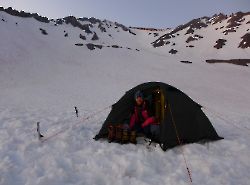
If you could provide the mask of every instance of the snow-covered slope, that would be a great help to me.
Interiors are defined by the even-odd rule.
[[[249,67],[238,66],[230,64],[207,64],[204,60],[214,58],[218,59],[245,58],[250,58],[250,48],[238,48],[240,39],[249,27],[247,23],[250,19],[248,14],[237,30],[225,36],[229,44],[220,49],[213,48],[214,42],[222,36],[214,29],[229,20],[228,18],[220,23],[212,24],[193,33],[205,37],[191,42],[195,48],[186,48],[185,40],[191,35],[185,35],[185,29],[178,32],[179,37],[168,39],[176,43],[177,54],[169,54],[170,45],[155,48],[150,44],[161,38],[172,30],[145,30],[125,27],[117,23],[92,19],[76,19],[72,17],[64,19],[47,21],[36,16],[23,17],[11,15],[0,10],[0,146],[0,184],[40,184],[169,184],[185,184],[189,183],[180,147],[164,152],[159,147],[148,149],[141,145],[127,145],[109,144],[105,141],[96,141],[92,139],[99,130],[108,113],[109,109],[88,120],[82,120],[87,116],[114,103],[129,89],[141,83],[148,81],[161,81],[179,88],[200,104],[204,106],[204,110],[220,135],[226,139],[205,145],[197,144],[184,145],[183,149],[193,178],[193,184],[249,184],[250,154],[250,147],[249,143],[250,135],[250,97],[250,72]],[[56,136],[43,143],[37,140],[35,127],[38,120],[41,124],[41,131],[47,137],[59,132]],[[80,112],[80,119],[75,118],[73,110],[74,105],[78,107]],[[191,60],[192,64],[181,63],[180,60]],[[85,45],[90,43],[95,45]]]

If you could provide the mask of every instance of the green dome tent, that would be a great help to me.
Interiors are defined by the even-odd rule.
[[[174,146],[186,143],[192,143],[200,141],[209,141],[222,139],[216,132],[214,128],[209,120],[206,116],[201,109],[202,106],[195,102],[189,97],[181,91],[174,87],[160,82],[149,82],[137,86],[127,92],[118,102],[113,105],[110,113],[106,119],[100,131],[95,137],[96,140],[103,138],[107,138],[108,132],[108,125],[113,123],[113,125],[126,122],[129,118],[134,106],[134,94],[139,90],[143,92],[145,97],[147,97],[150,101],[156,116],[160,121],[160,133],[157,137],[157,142],[161,144],[162,148],[165,150]]]

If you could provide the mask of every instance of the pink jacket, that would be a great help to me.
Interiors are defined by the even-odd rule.
[[[141,124],[142,129],[143,128],[151,124],[157,124],[155,123],[155,119],[154,117],[150,117],[148,114],[148,112],[145,108],[145,104],[142,108],[141,114],[143,118],[143,123],[140,123],[139,116],[139,112],[137,111],[139,111],[137,106],[134,107],[134,112],[131,117],[130,120],[130,129],[132,129],[133,128],[135,124]]]

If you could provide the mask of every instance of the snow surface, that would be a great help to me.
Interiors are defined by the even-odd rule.
[[[107,34],[112,34],[113,40],[96,30],[99,37],[104,40],[95,41],[96,43],[115,44],[141,49],[139,51],[123,49],[107,48],[91,51],[84,46],[80,47],[73,45],[81,41],[78,36],[82,31],[69,25],[55,26],[51,23],[47,24],[38,22],[32,18],[18,18],[0,11],[0,18],[4,18],[7,22],[0,21],[0,159],[0,185],[18,185],[22,184],[31,185],[47,185],[76,184],[80,185],[129,184],[190,184],[182,154],[183,149],[193,180],[193,184],[250,185],[250,179],[250,97],[250,68],[227,64],[210,65],[204,62],[205,59],[216,58],[223,59],[232,58],[250,58],[250,49],[236,49],[237,45],[230,44],[235,38],[239,39],[242,34],[228,34],[229,41],[227,47],[219,51],[212,47],[217,39],[213,34],[214,27],[195,31],[200,35],[209,35],[211,39],[205,40],[201,39],[195,52],[177,44],[177,50],[183,50],[176,55],[169,54],[166,46],[156,49],[152,48],[150,44],[155,38],[147,32],[139,30],[133,30],[138,35],[134,36],[126,32],[118,32],[113,28],[109,29]],[[129,89],[139,84],[148,81],[161,81],[172,85],[180,89],[204,107],[204,111],[207,115],[220,136],[226,139],[205,144],[190,144],[163,152],[158,146],[148,148],[141,144],[136,145],[130,144],[126,145],[112,144],[102,140],[97,142],[91,139],[96,135],[109,112],[109,108],[88,120],[82,120],[94,112],[115,103]],[[42,133],[46,138],[59,132],[61,133],[43,143],[38,140],[36,134],[36,124],[39,120]],[[76,118],[74,114],[74,106],[78,106],[80,113],[80,118]],[[182,64],[179,60],[191,60],[193,64]],[[39,28],[45,29],[49,35],[42,35]],[[187,36],[178,37],[180,43],[186,40]],[[64,30],[69,33],[69,37],[64,37]],[[211,45],[210,50],[206,45]]]

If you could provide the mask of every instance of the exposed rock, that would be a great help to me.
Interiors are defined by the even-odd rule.
[[[166,34],[162,36],[155,41],[151,43],[153,46],[154,47],[159,47],[165,45],[166,41],[167,40],[172,38],[173,36],[174,38],[174,34],[184,29],[188,28],[187,32],[185,33],[188,34],[193,33],[195,29],[200,29],[208,26],[208,22],[209,18],[207,17],[203,17],[201,18],[195,19],[191,21],[186,24],[182,25],[179,26],[169,33]],[[203,22],[205,21],[206,23]]]
[[[149,31],[153,31],[151,32],[156,31],[164,31],[167,29],[160,29],[152,28],[138,27],[132,27],[130,26],[129,28],[135,29]],[[171,28],[166,28],[169,29]],[[150,32],[150,34],[151,34],[151,33]]]
[[[187,38],[186,43],[188,43],[192,41],[198,40],[204,37],[199,35],[195,35],[193,36],[188,37],[188,40]]]
[[[129,48],[128,46],[127,49],[131,50],[130,46]]]
[[[79,43],[74,44],[77,46],[83,46],[85,44]]]
[[[138,49],[136,49],[136,51],[141,51]]]
[[[122,28],[123,31],[129,31],[130,29],[123,25],[119,23],[115,22],[116,27],[118,27]]]
[[[250,24],[250,21],[249,21],[245,24]]]
[[[221,26],[220,29],[223,29],[224,27],[225,26]]]
[[[91,40],[99,40],[99,38],[95,32],[94,33],[94,34]]]
[[[216,42],[216,46],[215,44],[214,48],[219,49],[220,49],[224,46],[227,41],[228,40],[222,39],[218,39]]]
[[[174,54],[176,54],[178,51],[174,49],[171,49],[169,52],[169,53]]]
[[[87,21],[91,23],[92,24],[101,23],[101,20],[97,19],[93,17],[88,18],[86,17],[81,17],[83,18],[78,18],[78,20],[83,21]]]
[[[68,37],[68,33],[67,32],[64,36],[64,37]]]
[[[18,12],[20,11],[14,10],[10,7],[6,9],[5,9],[1,7],[0,10],[1,11],[3,11],[11,15],[15,16],[22,17],[26,18],[31,17],[41,22],[48,23],[50,22],[48,18],[46,17],[40,16],[36,13],[33,13],[33,14],[22,11]]]
[[[235,28],[229,28],[223,31],[224,35],[228,35],[228,33],[235,32],[236,32]]]
[[[215,14],[210,20],[212,25],[218,23],[222,23],[220,22],[224,20],[227,19],[227,15],[220,13],[219,15]]]
[[[179,61],[182,63],[191,64],[193,62],[187,61]]]
[[[64,18],[66,24],[70,24],[75,27],[77,27],[83,30],[87,33],[92,33],[89,28],[89,25],[88,24],[84,24],[84,25],[79,22],[74,16],[69,16]]]
[[[176,44],[177,43],[173,43],[172,46],[175,46]]]
[[[56,22],[56,24],[62,25],[63,24],[63,20],[61,19],[57,19]]]
[[[84,35],[80,34],[79,36],[82,40],[86,40],[86,37]]]
[[[96,45],[91,43],[87,43],[89,44],[86,44],[87,48],[91,50],[95,50],[95,48],[102,49],[103,46],[101,45]]]
[[[191,45],[187,45],[186,47],[193,48],[195,46]]]
[[[113,48],[119,48],[119,46],[117,45],[112,45]]]
[[[6,19],[2,19],[3,22],[8,22],[4,20]]]
[[[238,65],[244,66],[248,66],[249,63],[250,65],[250,59],[239,59],[223,60],[212,59],[210,60],[206,60],[206,62],[211,64],[218,63],[226,63]]]
[[[154,37],[160,36],[159,35],[159,33],[154,33]]]
[[[246,49],[244,48],[249,48],[250,46],[250,33],[246,33],[245,35],[241,37],[242,39],[242,40],[239,45],[238,47],[241,48]]]
[[[102,32],[106,32],[105,26],[104,28],[102,23],[99,23],[98,29],[99,28]]]
[[[48,35],[47,31],[41,28],[40,29],[41,33],[44,35]]]
[[[129,29],[129,33],[135,35],[136,35],[136,34]]]
[[[229,28],[231,28],[241,25],[241,21],[242,23],[245,19],[244,16],[249,15],[250,15],[250,12],[246,13],[241,12],[237,12],[237,13],[231,15],[231,18],[226,22],[229,23],[226,27]]]

